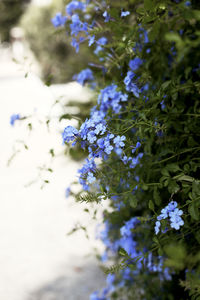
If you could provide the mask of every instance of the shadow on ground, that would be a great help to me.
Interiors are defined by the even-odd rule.
[[[36,290],[31,292],[27,300],[84,300],[88,300],[91,293],[104,287],[105,287],[105,275],[98,266],[95,258],[86,258],[85,263],[81,265],[81,258],[77,258],[66,265],[66,269],[58,276],[54,279],[40,287]]]

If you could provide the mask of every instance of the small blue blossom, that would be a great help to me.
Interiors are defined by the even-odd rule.
[[[71,190],[69,186],[67,189],[66,187],[65,193],[65,197],[68,198],[71,192]]]
[[[97,139],[95,132],[91,130],[87,135],[87,139],[89,142],[89,143],[93,144]]]
[[[124,136],[119,136],[115,137],[113,141],[116,147],[123,147],[126,145],[124,144],[126,143],[122,142],[126,140],[126,137]]]
[[[184,3],[186,4],[184,5],[188,7],[191,6],[191,1],[187,1]]]
[[[121,226],[120,232],[122,236],[131,236],[132,234],[132,228],[133,230],[135,226],[140,222],[137,217],[134,217],[129,220],[130,221],[125,222],[125,224],[122,228]]]
[[[87,69],[82,70],[76,77],[77,82],[79,83],[83,86],[84,85],[86,81],[90,81],[94,80],[93,73],[91,70],[92,69],[87,68]]]
[[[95,39],[95,35],[91,35],[93,36],[89,36],[89,43],[88,41],[89,48],[93,43],[94,45]]]
[[[102,37],[96,41],[97,46],[94,52],[95,55],[98,55],[99,53],[100,52],[104,50],[105,49],[101,46],[103,46],[107,44],[107,38],[106,37]]]
[[[66,11],[68,15],[72,16],[75,10],[79,10],[84,11],[86,7],[86,6],[83,2],[77,1],[71,1],[66,7]]]
[[[20,120],[20,114],[13,114],[12,116],[11,114],[10,121],[10,125],[14,126],[16,120]]]
[[[132,153],[135,153],[137,149],[141,147],[141,143],[139,142],[137,142],[135,147],[136,148],[132,149]]]
[[[99,297],[99,293],[100,292],[97,291],[93,292],[90,296],[90,300],[103,300],[101,299],[103,298]]]
[[[55,28],[56,27],[64,26],[64,25],[66,22],[67,18],[66,16],[62,16],[62,14],[63,13],[59,12],[55,15],[55,17],[51,19],[51,21]]]
[[[62,134],[63,139],[63,143],[67,142],[67,143],[74,140],[77,137],[79,133],[77,129],[71,126],[67,126],[64,130],[64,132]]]
[[[125,17],[131,14],[130,13],[129,11],[122,11],[121,13],[121,17]]]
[[[80,43],[85,39],[82,37],[79,38],[79,42],[76,38],[73,37],[71,42],[71,46],[75,48],[76,53],[80,52],[79,51],[79,47]]]
[[[181,217],[183,213],[183,211],[177,208],[177,204],[178,205],[176,201],[171,201],[166,207],[161,210],[161,213],[157,218],[158,221],[156,222],[155,229],[156,234],[158,234],[160,230],[160,221],[166,219],[168,219],[171,227],[177,230],[181,229],[179,228],[184,225],[184,222]]]
[[[168,205],[167,207],[169,212],[172,211],[174,211],[176,209],[177,205],[178,205],[176,201],[171,201]]]
[[[102,89],[98,98],[98,103],[100,106],[100,110],[104,112],[107,112],[110,107],[115,113],[119,113],[122,107],[120,103],[120,102],[124,102],[127,101],[128,97],[128,95],[127,94],[123,94],[121,91],[117,91],[117,85],[112,84],[112,85],[105,87],[107,88]]]
[[[161,214],[157,217],[157,221],[158,219],[159,221],[165,219],[169,218],[168,217],[168,211],[169,213],[168,208],[169,207],[165,207],[165,208],[161,210]]]
[[[136,84],[137,83],[133,83],[133,79],[135,76],[135,75],[132,71],[128,71],[127,74],[127,75],[124,80],[125,86],[126,86],[126,90],[129,92],[132,92],[133,93],[135,97],[139,97],[140,90],[139,89]]]
[[[105,133],[106,131],[106,126],[104,124],[100,123],[96,125],[96,129],[94,130],[95,134],[101,134],[101,135]]]
[[[138,165],[140,161],[140,160],[143,156],[143,153],[139,153],[136,157],[132,158],[133,157],[129,157],[129,161],[131,162],[130,167],[131,168],[135,168],[137,164]]]
[[[178,209],[179,208],[175,208],[175,210],[170,212],[169,214],[170,218],[171,225],[170,223],[171,228],[173,228],[177,230],[181,229],[180,228],[180,226],[184,225],[184,222],[180,216],[183,214],[183,211]]]
[[[96,179],[93,174],[94,173],[89,172],[87,178],[88,183],[90,183],[90,184],[94,182]]]
[[[158,234],[159,233],[161,224],[160,221],[156,221],[155,229],[155,233]]]
[[[76,14],[72,15],[72,19],[71,17],[72,23],[70,24],[71,34],[71,35],[75,35],[76,37],[80,32],[84,32],[83,31],[87,33],[88,27],[88,25],[85,21],[84,23],[80,21],[79,16]]]
[[[143,62],[144,61],[137,57],[132,60],[130,60],[129,65],[129,66],[132,71],[136,71],[140,66]]]
[[[110,16],[106,10],[103,14],[104,19],[105,18],[104,22],[109,22],[110,20]]]
[[[107,43],[107,38],[106,37],[102,37],[98,39],[96,43],[99,45],[106,45]]]
[[[163,99],[160,103],[162,111],[163,110],[167,107],[166,106],[164,102],[164,100]]]

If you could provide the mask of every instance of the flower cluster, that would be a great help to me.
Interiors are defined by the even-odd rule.
[[[111,108],[114,113],[119,113],[120,109],[121,111],[122,105],[119,103],[127,101],[128,97],[128,95],[127,94],[123,94],[121,91],[117,91],[118,88],[117,85],[113,84],[112,85],[105,87],[107,88],[102,89],[99,95],[98,100],[98,104],[100,105],[100,109],[102,112],[106,112]]]
[[[91,112],[91,117],[84,122],[81,126],[79,131],[75,128],[71,126],[67,126],[62,134],[63,139],[63,143],[67,142],[68,143],[72,141],[72,145],[74,146],[79,138],[81,143],[81,147],[89,151],[89,158],[83,168],[79,170],[80,175],[79,182],[82,184],[84,189],[87,191],[89,187],[87,183],[92,184],[96,179],[94,175],[96,169],[95,158],[101,158],[106,159],[114,150],[116,154],[121,153],[125,145],[124,141],[127,140],[125,136],[114,135],[107,130],[107,124],[105,118],[105,112],[94,109]]]
[[[183,211],[177,208],[177,204],[178,205],[176,201],[171,201],[166,207],[161,210],[161,214],[157,217],[157,219],[155,227],[155,233],[158,234],[160,230],[161,224],[160,220],[165,220],[165,219],[169,220],[169,221],[171,228],[173,228],[177,230],[179,230],[182,225],[184,225],[184,221],[182,220],[181,216],[183,213]]]

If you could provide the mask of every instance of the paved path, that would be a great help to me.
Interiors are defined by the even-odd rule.
[[[64,121],[60,125],[55,122],[50,127],[50,133],[40,121],[44,121],[46,112],[50,109],[51,105],[59,93],[65,93],[69,96],[86,98],[89,96],[77,85],[71,84],[67,86],[56,86],[53,90],[43,86],[39,79],[30,74],[25,79],[24,71],[10,60],[7,52],[0,51],[0,129],[1,133],[0,160],[0,300],[83,300],[88,299],[90,293],[104,285],[104,276],[98,268],[98,263],[93,254],[93,247],[100,247],[94,239],[88,241],[82,231],[66,238],[66,234],[78,220],[84,225],[90,222],[90,218],[82,209],[84,205],[75,204],[72,199],[65,199],[64,194],[65,188],[74,180],[79,164],[71,161],[64,155],[60,132],[68,121]],[[55,170],[52,174],[42,173],[43,179],[48,179],[52,182],[41,190],[41,180],[27,188],[23,186],[37,177],[39,171],[35,168],[45,163]],[[17,122],[13,129],[9,124],[9,118],[12,113],[19,113],[26,115],[35,114],[35,110],[37,116],[31,118],[34,130],[30,133],[26,128],[26,123]],[[48,152],[53,146],[58,157],[50,165],[50,158]],[[13,153],[13,146],[19,152],[8,168],[6,164]],[[24,150],[23,141],[28,145],[29,150]],[[90,231],[93,235],[94,225],[90,225]],[[55,108],[51,114],[59,113]]]

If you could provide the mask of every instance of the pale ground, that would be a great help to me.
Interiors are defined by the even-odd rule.
[[[44,120],[44,115],[48,113],[51,105],[59,94],[65,93],[70,100],[70,96],[87,99],[88,94],[75,84],[60,86],[49,88],[45,87],[36,76],[29,74],[27,78],[24,77],[25,71],[11,61],[7,52],[0,50],[0,129],[1,133],[0,158],[0,300],[83,300],[88,299],[91,292],[104,286],[104,275],[98,267],[98,263],[94,255],[93,247],[101,247],[93,237],[89,242],[81,231],[71,236],[65,236],[75,223],[79,222],[85,225],[91,221],[88,214],[82,211],[83,205],[74,203],[73,199],[64,198],[65,189],[76,177],[76,171],[80,164],[72,161],[62,154],[64,149],[60,132],[68,124],[66,120],[59,124],[55,121],[50,127],[50,133],[38,120]],[[23,186],[37,177],[38,172],[37,167],[45,163],[55,171],[51,174],[43,173],[42,179],[50,179],[51,183],[40,190],[41,180],[26,188]],[[14,128],[9,125],[9,118],[12,113],[18,113],[25,115],[36,114],[29,121],[32,122],[34,130],[30,133],[27,129],[27,121],[17,122]],[[48,152],[50,148],[54,148],[58,156],[52,163]],[[13,153],[13,149],[21,150],[7,168],[7,162]],[[90,234],[94,237],[94,224],[90,224]],[[29,148],[28,152],[24,148],[21,141],[25,141]],[[56,115],[60,110],[53,109],[50,114]]]

